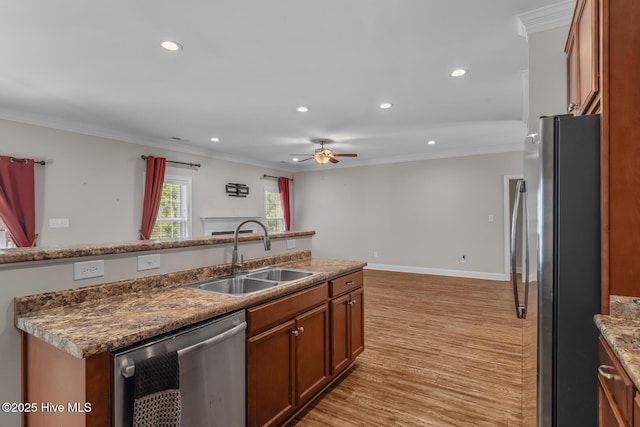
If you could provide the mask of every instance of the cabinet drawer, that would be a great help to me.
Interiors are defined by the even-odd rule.
[[[330,280],[331,297],[334,297],[350,291],[351,290],[363,284],[363,271],[361,270],[356,272],[349,274]]]
[[[328,297],[328,285],[326,282],[321,284],[258,306],[251,308],[247,310],[247,335],[250,336],[267,329],[283,321],[288,320],[305,311],[327,301]]]
[[[600,382],[604,389],[608,391],[628,424],[632,426],[633,420],[633,401],[635,388],[631,380],[602,336],[599,336],[599,348],[598,353]]]

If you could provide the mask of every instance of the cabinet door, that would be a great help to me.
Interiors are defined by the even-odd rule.
[[[295,318],[297,335],[295,335],[296,346],[296,389],[297,405],[311,397],[325,385],[329,378],[329,314],[328,305],[324,304]]]
[[[358,355],[364,351],[364,291],[362,287],[350,293],[349,315],[350,329],[350,359],[354,360]]]
[[[247,348],[247,426],[256,426],[276,425],[286,418],[295,405],[294,390],[294,352],[295,338],[292,333],[295,328],[295,321],[291,320],[248,339]]]
[[[350,361],[350,351],[349,342],[350,338],[349,315],[349,303],[351,300],[350,294],[347,294],[330,301],[331,309],[331,370],[332,374],[336,374],[348,365]]]
[[[584,5],[577,23],[577,40],[579,52],[578,55],[578,71],[580,107],[580,114],[587,114],[590,106],[599,90],[598,73],[599,62],[598,57],[599,51],[598,46],[599,42],[598,33],[598,0],[585,0]]]
[[[571,34],[567,44],[567,93],[568,101],[567,112],[577,114],[580,100],[579,94],[578,55],[578,50],[576,42],[576,34],[574,30]]]
[[[598,427],[626,427],[628,426],[618,408],[607,386],[603,381],[601,376],[598,376]]]
[[[600,90],[599,75],[599,33],[598,0],[579,0],[577,4],[574,19],[571,26],[565,50],[567,54],[567,77],[568,111],[577,115],[590,113],[596,111],[599,103],[595,101]]]

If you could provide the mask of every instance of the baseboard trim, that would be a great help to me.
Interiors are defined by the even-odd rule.
[[[498,281],[504,281],[504,274],[496,273],[477,272],[473,271],[440,269],[408,266],[403,266],[383,264],[375,264],[369,263],[364,269],[378,270],[382,270],[398,272],[412,273],[445,276],[469,278]]]

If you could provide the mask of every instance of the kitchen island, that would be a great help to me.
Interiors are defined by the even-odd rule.
[[[269,257],[257,258],[246,261],[243,269],[248,270],[275,265],[315,272],[312,275],[245,296],[230,296],[182,287],[183,284],[229,274],[230,264],[224,264],[73,289],[15,298],[15,325],[21,332],[23,363],[23,401],[44,401],[47,396],[58,400],[62,398],[81,401],[92,401],[92,411],[84,415],[70,414],[73,425],[110,425],[112,366],[112,351],[191,325],[232,312],[258,306],[321,285],[328,289],[327,284],[338,278],[361,271],[366,263],[359,261],[344,261],[312,258],[310,249]],[[342,369],[327,375],[317,388],[318,392],[340,373]],[[329,299],[335,294],[325,292],[323,305],[329,314]],[[41,413],[28,415],[29,423],[45,419]],[[38,369],[45,362],[49,369]],[[329,347],[327,342],[327,366],[329,361]],[[288,414],[292,416],[296,403]],[[305,396],[305,402],[313,396]]]

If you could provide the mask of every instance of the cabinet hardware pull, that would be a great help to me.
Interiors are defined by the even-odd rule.
[[[349,286],[353,285],[353,281],[347,281],[345,285],[345,286]]]
[[[304,331],[304,327],[300,327],[296,329],[301,333],[305,332]]]
[[[607,365],[600,365],[598,368],[598,373],[607,379],[612,380],[610,379],[617,380],[621,379],[622,378],[618,375],[613,374],[606,372],[606,370],[611,369],[615,369],[614,367]]]
[[[576,103],[572,102],[570,102],[568,106],[568,112],[573,112],[579,108],[579,107]]]
[[[296,329],[294,330],[292,330],[291,333],[292,335],[297,336],[299,335],[299,331]]]
[[[357,301],[355,299],[348,302],[349,305],[353,305],[356,304]]]

